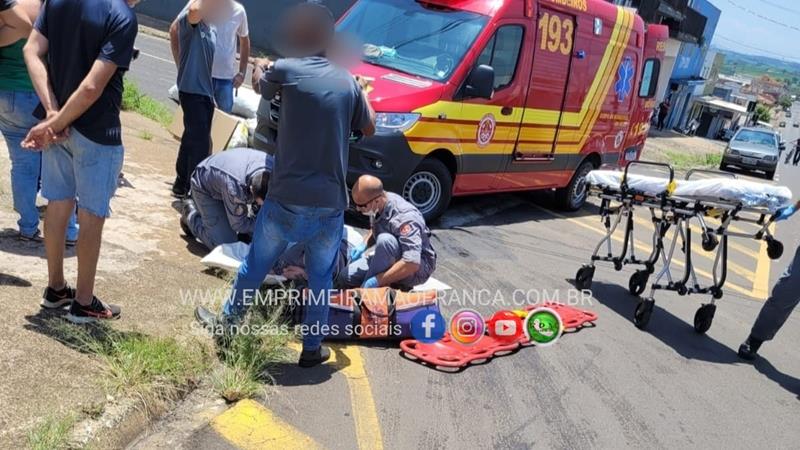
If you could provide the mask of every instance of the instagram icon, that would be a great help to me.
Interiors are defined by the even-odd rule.
[[[452,339],[462,344],[469,345],[474,344],[483,337],[485,326],[482,316],[476,311],[469,309],[464,309],[457,312],[452,316],[450,324],[450,332]]]

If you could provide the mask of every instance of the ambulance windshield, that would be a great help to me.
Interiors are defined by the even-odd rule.
[[[360,0],[339,24],[339,31],[353,36],[364,44],[364,61],[381,66],[438,81],[447,80],[458,66],[464,56],[488,21],[488,17],[473,13],[446,8],[425,6],[415,1],[403,0]]]

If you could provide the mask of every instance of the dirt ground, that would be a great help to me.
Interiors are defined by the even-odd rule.
[[[707,154],[721,154],[727,144],[722,141],[708,139],[704,138],[687,136],[671,131],[663,131],[651,130],[644,147],[641,157],[642,160],[661,162],[670,162],[669,153],[676,153],[691,154],[700,157]]]
[[[112,217],[106,222],[95,293],[105,301],[122,305],[122,319],[114,325],[121,330],[134,330],[153,335],[166,335],[193,338],[194,333],[190,326],[193,306],[181,300],[181,289],[223,289],[226,282],[204,271],[199,256],[206,250],[198,244],[183,239],[178,223],[179,215],[169,194],[178,144],[168,132],[153,122],[133,114],[123,113],[125,153],[124,178],[112,203]],[[0,448],[19,448],[23,445],[26,431],[48,415],[74,412],[107,399],[99,375],[101,369],[93,358],[68,348],[54,339],[46,320],[58,315],[40,310],[39,301],[47,280],[46,262],[43,245],[20,242],[16,236],[16,214],[13,210],[10,186],[9,161],[4,143],[0,143],[3,155],[0,159],[0,301],[6,318],[0,327],[0,381]],[[74,285],[77,270],[75,253],[73,249],[67,251],[66,272],[68,281]]]

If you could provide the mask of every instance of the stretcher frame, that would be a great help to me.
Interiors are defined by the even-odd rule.
[[[715,301],[723,298],[723,289],[727,278],[728,238],[745,238],[765,241],[770,259],[777,259],[783,254],[783,245],[775,239],[769,228],[775,222],[777,212],[771,212],[764,208],[747,207],[740,202],[728,202],[717,199],[685,198],[669,195],[669,188],[659,195],[649,195],[630,189],[627,182],[630,168],[637,165],[666,169],[669,173],[668,186],[674,186],[674,169],[667,164],[633,160],[626,166],[619,189],[590,185],[589,193],[601,199],[600,214],[607,232],[595,248],[588,264],[583,265],[576,275],[575,282],[578,289],[590,289],[598,261],[612,263],[617,271],[630,264],[645,266],[631,275],[628,288],[632,295],[640,296],[645,292],[650,277],[655,274],[648,296],[640,299],[634,312],[634,324],[641,329],[645,329],[653,312],[656,290],[674,291],[681,296],[696,294],[711,296],[710,303],[702,304],[695,315],[694,328],[699,333],[704,333],[710,328],[716,308]],[[648,208],[653,223],[652,248],[647,260],[636,259],[633,218],[637,208]],[[695,221],[701,230],[703,251],[714,252],[711,285],[702,286],[699,282],[693,261],[692,227]],[[612,241],[623,218],[626,222],[622,246],[618,255],[614,255]],[[729,229],[734,222],[743,222],[758,225],[758,231],[751,233],[735,232]],[[690,170],[685,177],[687,181],[697,174],[706,174],[736,178],[734,174],[704,170]],[[678,248],[683,254],[683,273],[677,276],[673,269]],[[706,218],[719,218],[720,226],[710,226]],[[604,244],[608,251],[604,257],[599,254]],[[661,266],[658,272],[654,270],[659,261]]]

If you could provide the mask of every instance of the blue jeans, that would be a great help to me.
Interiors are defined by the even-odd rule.
[[[234,102],[234,97],[233,79],[223,79],[213,78],[214,95],[217,106],[219,109],[227,113],[232,113]]]
[[[39,103],[39,99],[34,92],[17,91],[0,91],[0,130],[6,142],[11,160],[11,182],[14,208],[20,215],[18,222],[19,232],[26,236],[34,236],[38,230],[39,222],[39,212],[36,206],[36,199],[39,186],[41,171],[42,153],[23,149],[20,144],[29,131],[39,121],[33,116],[33,112]],[[70,218],[66,236],[67,240],[76,240],[78,235],[75,213]]]
[[[310,299],[305,302],[304,338],[303,343],[304,350],[315,350],[319,348],[324,336],[320,328],[327,325],[329,306],[329,295],[332,288],[332,278],[338,250],[341,242],[344,224],[343,211],[332,208],[309,207],[285,205],[273,200],[267,199],[260,211],[255,224],[253,240],[246,258],[240,267],[231,295],[224,307],[224,315],[232,317],[240,317],[245,314],[267,274],[273,267],[290,242],[294,242],[305,245],[305,259],[310,291]]]
[[[67,139],[51,146],[43,152],[42,169],[42,195],[50,201],[77,200],[78,207],[98,217],[105,218],[109,217],[111,212],[110,203],[118,185],[118,179],[122,169],[124,157],[124,149],[122,145],[104,145],[96,143],[84,136],[73,127]]]

